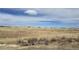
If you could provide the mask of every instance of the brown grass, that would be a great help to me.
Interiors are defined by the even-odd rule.
[[[0,27],[0,49],[4,48],[3,49],[9,49],[10,48],[10,49],[79,49],[79,30],[78,29],[41,29],[41,28],[25,28],[25,27]],[[12,46],[17,45],[17,47],[14,48],[10,46],[8,46],[8,45],[12,45]],[[5,46],[2,46],[3,44],[5,44]],[[6,47],[6,48],[3,47]],[[7,47],[6,46],[7,45]]]

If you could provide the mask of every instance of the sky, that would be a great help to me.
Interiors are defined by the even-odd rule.
[[[47,27],[45,26],[50,27],[72,27],[79,28],[79,8],[0,8],[0,26],[42,26]]]

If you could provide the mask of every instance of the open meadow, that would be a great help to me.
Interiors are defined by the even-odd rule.
[[[18,49],[19,51],[19,49],[23,50],[21,49],[26,50],[33,50],[31,49],[36,50],[34,49],[42,50],[40,49],[44,50],[42,49],[46,50],[50,50],[54,49],[55,51],[55,49],[59,50],[64,49],[79,49],[79,29],[54,29],[40,28],[35,28],[21,27],[0,27],[0,49]]]

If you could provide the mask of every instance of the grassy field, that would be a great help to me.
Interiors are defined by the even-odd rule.
[[[69,50],[74,49],[76,49],[74,50],[79,49],[79,29],[55,29],[51,28],[53,29],[41,28],[35,28],[21,27],[0,27],[0,49],[9,49],[7,50],[11,49],[15,49],[20,50],[20,49],[23,50],[21,49],[25,50],[29,49],[28,50],[36,49],[41,50],[45,49],[43,50],[49,50],[54,49],[52,50],[59,49],[57,50],[66,49],[71,49]]]

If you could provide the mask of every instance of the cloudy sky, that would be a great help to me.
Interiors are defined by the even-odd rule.
[[[0,23],[1,27],[2,25],[15,26],[19,25],[17,26],[21,25],[20,26],[22,25],[23,26],[29,26],[27,25],[34,26],[47,26],[51,27],[49,26],[54,27],[78,27],[79,29],[79,9],[77,8],[0,8]]]

